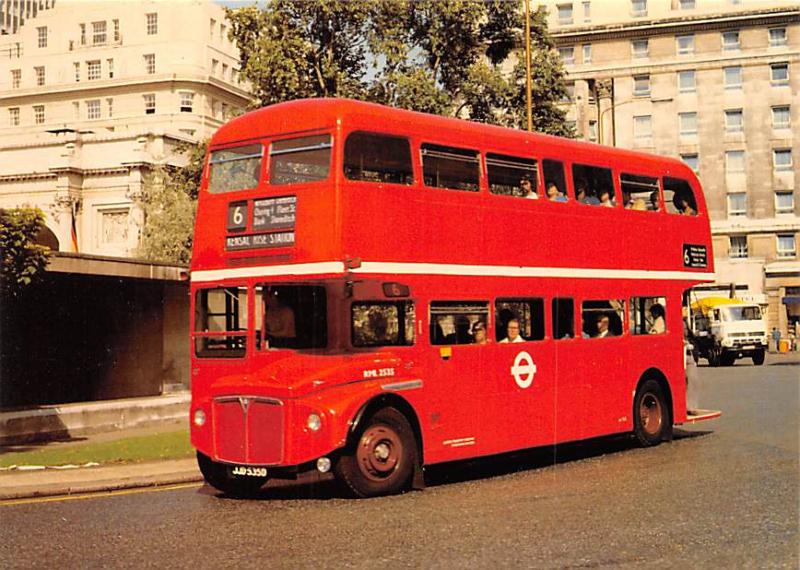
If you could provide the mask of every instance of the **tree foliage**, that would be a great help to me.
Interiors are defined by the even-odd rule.
[[[47,264],[50,253],[50,248],[35,243],[35,239],[44,226],[44,214],[38,208],[18,208],[14,209],[0,209],[0,251],[2,255],[2,273],[0,277],[0,291],[3,297],[16,297],[20,295],[24,288],[41,279]]]
[[[240,48],[242,75],[252,86],[259,106],[300,98],[317,97],[347,97],[431,113],[467,117],[473,120],[515,127],[526,126],[524,56],[524,23],[520,2],[500,0],[310,0],[274,0],[261,9],[255,6],[226,11],[231,22],[230,37]],[[563,67],[548,34],[544,10],[533,14],[531,25],[534,119],[535,130],[568,136],[563,113],[555,104],[566,92]]]

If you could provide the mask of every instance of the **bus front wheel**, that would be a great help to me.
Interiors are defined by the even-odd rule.
[[[395,408],[387,407],[379,410],[367,420],[337,461],[335,471],[338,478],[354,496],[364,498],[392,494],[406,490],[410,483],[417,455],[417,451],[414,434],[406,417]]]
[[[198,451],[197,458],[199,468],[206,482],[218,490],[229,496],[241,498],[254,497],[261,488],[267,482],[267,477],[236,476],[231,473],[231,467],[225,464],[214,461]]]
[[[634,433],[640,444],[645,447],[657,445],[662,441],[670,439],[672,431],[671,413],[661,385],[655,379],[648,379],[638,388],[634,401]]]

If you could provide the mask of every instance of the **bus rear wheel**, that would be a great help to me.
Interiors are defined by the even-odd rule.
[[[354,496],[364,498],[392,494],[406,490],[410,483],[417,456],[417,448],[413,431],[406,417],[395,408],[387,407],[379,410],[366,421],[336,463],[335,472],[338,478]]]
[[[671,413],[661,385],[655,379],[647,379],[639,388],[634,399],[634,434],[641,445],[645,447],[657,445],[662,441],[671,439],[672,427]]]
[[[240,498],[246,498],[255,496],[266,482],[268,477],[235,476],[231,472],[231,467],[225,464],[214,461],[198,451],[197,458],[199,468],[206,482],[218,490],[229,496]]]
[[[759,349],[761,350],[758,350],[752,354],[752,358],[754,365],[763,365],[765,360],[765,352],[763,349]]]

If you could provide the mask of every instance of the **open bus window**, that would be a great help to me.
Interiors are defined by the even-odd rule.
[[[495,303],[495,329],[497,341],[508,338],[508,322],[515,319],[519,325],[519,336],[526,341],[543,340],[545,335],[544,316],[544,300],[540,298],[530,298],[528,299],[498,299]]]
[[[382,346],[409,346],[414,344],[415,318],[414,303],[410,301],[399,301],[397,302],[384,302],[354,303],[351,308],[352,338],[353,346],[361,347]]]
[[[664,177],[663,181],[664,195],[668,213],[696,216],[697,214],[697,206],[694,194],[689,184],[686,180],[668,177]]]
[[[328,178],[330,167],[332,142],[330,134],[324,134],[274,141],[271,146],[270,153],[270,185],[282,185],[323,180]]]
[[[661,334],[666,332],[666,297],[633,297],[630,301],[629,329],[632,335]]]
[[[527,198],[539,198],[538,177],[538,165],[537,160],[489,153],[486,157],[486,161],[489,190],[494,194]],[[525,180],[529,183],[530,192],[523,188]]]
[[[327,344],[327,304],[326,291],[323,286],[307,285],[273,285],[261,284],[256,287],[257,310],[256,315],[256,348],[260,350],[280,348],[303,349],[325,348]]]
[[[197,290],[195,299],[194,336],[196,356],[202,358],[233,358],[245,356],[247,328],[247,291],[245,287],[220,287],[211,289]]]
[[[421,147],[424,181],[426,186],[466,191],[477,192],[479,188],[480,169],[477,151],[425,143]]]
[[[657,178],[623,173],[620,176],[620,181],[624,204],[626,209],[649,211],[659,211],[659,184]]]
[[[259,144],[253,144],[211,152],[210,158],[209,193],[221,193],[257,187],[260,178],[262,161],[263,147]]]
[[[575,197],[578,202],[590,205],[602,205],[610,207],[615,204],[615,200],[613,178],[611,169],[579,164],[573,164],[572,168],[573,184],[575,191]]]
[[[552,160],[542,160],[545,189],[545,194],[544,198],[558,202],[567,202],[566,181],[563,162]]]
[[[620,300],[587,300],[582,303],[582,333],[584,338],[602,338],[621,335],[623,327],[624,307],[624,301]]]
[[[344,163],[344,174],[350,180],[398,184],[414,184],[410,144],[407,138],[362,132],[355,132],[348,136],[345,144]]]
[[[430,337],[432,345],[475,344],[476,338],[473,333],[478,323],[482,324],[485,329],[488,324],[489,308],[489,302],[459,301],[432,301],[430,308]]]
[[[552,326],[554,339],[567,339],[574,338],[574,324],[575,320],[573,299],[569,298],[554,298],[552,301]]]

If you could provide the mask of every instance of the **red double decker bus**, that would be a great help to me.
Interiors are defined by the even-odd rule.
[[[257,491],[268,478],[292,478],[310,469],[333,472],[357,497],[393,493],[423,483],[423,466],[626,432],[647,447],[671,438],[673,425],[698,419],[687,415],[681,308],[688,288],[713,278],[709,220],[701,188],[693,172],[678,160],[342,99],[316,99],[285,103],[250,112],[224,125],[213,137],[200,193],[191,272],[192,310],[192,381],[191,436],[205,480],[224,492],[242,495]]]

